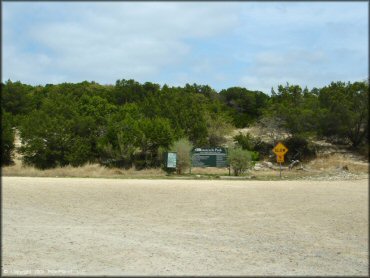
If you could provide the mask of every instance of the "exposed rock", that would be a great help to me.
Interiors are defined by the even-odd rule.
[[[261,163],[263,164],[262,165],[269,168],[273,168],[273,164],[271,162],[265,161]]]
[[[289,166],[289,170],[290,170],[295,166],[301,162],[298,160],[293,160]],[[302,166],[301,164],[301,168],[304,168]]]

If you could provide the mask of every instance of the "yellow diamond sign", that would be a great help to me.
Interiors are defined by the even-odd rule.
[[[280,163],[284,163],[284,155],[277,155],[277,162]]]
[[[278,155],[284,156],[284,154],[288,152],[288,148],[283,145],[283,144],[279,142],[273,149],[272,151],[277,155],[280,156]]]

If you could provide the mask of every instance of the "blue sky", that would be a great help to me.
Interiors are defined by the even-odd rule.
[[[152,82],[177,86],[182,86],[186,83],[207,84],[219,91],[232,86],[240,86],[269,93],[272,87],[288,82],[310,88],[328,85],[332,81],[360,81],[368,78],[368,2],[197,2],[108,2],[3,2],[2,19],[3,42],[2,81],[10,79],[34,85],[52,83],[94,81],[103,84],[114,84],[117,79],[134,79],[140,82]]]

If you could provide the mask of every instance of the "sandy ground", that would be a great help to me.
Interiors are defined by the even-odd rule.
[[[206,275],[368,275],[368,179],[347,181],[279,181],[143,180],[2,177],[2,241],[2,267],[3,275]]]

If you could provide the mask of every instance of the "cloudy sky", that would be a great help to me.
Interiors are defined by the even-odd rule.
[[[218,91],[233,86],[240,86],[269,93],[272,87],[288,82],[310,88],[324,86],[333,81],[358,81],[368,78],[368,2],[203,2],[199,3],[183,2],[75,2],[3,2],[2,75],[3,82],[9,79],[34,85],[52,83],[94,81],[103,84],[114,84],[117,79],[134,79],[140,82],[148,81],[163,84],[182,86],[186,83],[208,84]]]

